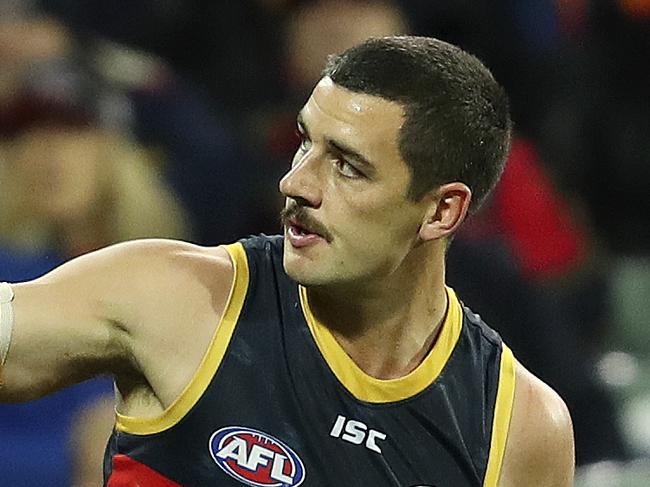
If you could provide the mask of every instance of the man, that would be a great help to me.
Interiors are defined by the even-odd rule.
[[[107,450],[104,468],[108,486],[298,486],[396,486],[473,487],[570,486],[573,478],[573,441],[569,414],[558,396],[516,362],[496,333],[465,307],[444,283],[446,247],[472,205],[477,206],[498,179],[507,153],[511,128],[505,95],[481,62],[454,46],[428,38],[396,37],[369,40],[332,59],[297,119],[301,144],[279,188],[287,200],[283,213],[284,237],[253,237],[231,245],[207,249],[175,241],[148,240],[122,244],[83,256],[32,282],[4,287],[3,330],[13,329],[3,374],[2,400],[28,400],[102,372],[116,377],[117,422]]]

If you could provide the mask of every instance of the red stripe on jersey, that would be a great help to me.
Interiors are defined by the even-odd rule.
[[[112,472],[108,480],[107,487],[183,487],[179,484],[175,483],[149,467],[123,454],[118,454],[113,456],[112,461],[113,467]]]

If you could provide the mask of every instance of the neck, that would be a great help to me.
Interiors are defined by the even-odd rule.
[[[390,275],[374,281],[343,288],[310,288],[308,292],[310,304],[315,317],[328,328],[346,352],[367,374],[380,379],[392,379],[408,374],[420,364],[433,345],[447,311],[447,296],[444,283],[444,249],[426,244],[413,249],[397,270]]]

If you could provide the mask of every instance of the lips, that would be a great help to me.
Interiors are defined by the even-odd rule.
[[[287,227],[286,238],[293,248],[303,248],[326,242],[325,238],[304,225],[296,223],[294,219],[287,222]]]
[[[287,223],[288,223],[288,227],[292,228],[295,234],[302,235],[316,235],[322,238],[322,235],[315,231],[307,225],[294,219],[290,219]]]
[[[281,220],[285,229],[285,236],[286,240],[293,248],[300,248],[322,243],[329,243],[332,241],[331,236],[325,227],[307,211],[304,207],[293,204],[290,204],[283,209],[281,213]]]

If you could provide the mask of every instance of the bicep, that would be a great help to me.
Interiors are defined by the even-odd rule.
[[[12,337],[5,365],[2,371],[3,386],[0,393],[3,401],[20,401],[35,398],[98,374],[109,371],[109,362],[123,354],[120,323],[111,317],[109,306],[101,295],[110,293],[107,276],[115,271],[108,268],[115,263],[113,258],[114,250],[106,250],[75,259],[36,280],[11,286],[16,294],[13,302],[14,322]]]
[[[225,251],[204,249],[184,242],[150,239],[119,244],[72,260],[39,279],[12,286],[15,292],[14,307],[15,322],[12,341],[2,376],[4,384],[0,389],[0,401],[20,401],[32,399],[99,374],[108,373],[118,376],[144,378],[155,389],[166,389],[158,382],[170,382],[166,375],[160,380],[160,370],[167,370],[161,351],[168,347],[174,348],[187,333],[187,327],[179,327],[178,323],[190,319],[188,325],[197,321],[210,323],[215,306],[222,302],[229,289],[230,261]]]
[[[548,386],[542,382],[517,363],[517,373],[515,395],[511,422],[501,474],[499,487],[518,487],[522,485],[533,485],[537,487],[573,487],[574,469],[574,447],[573,430],[570,415],[564,401]]]

